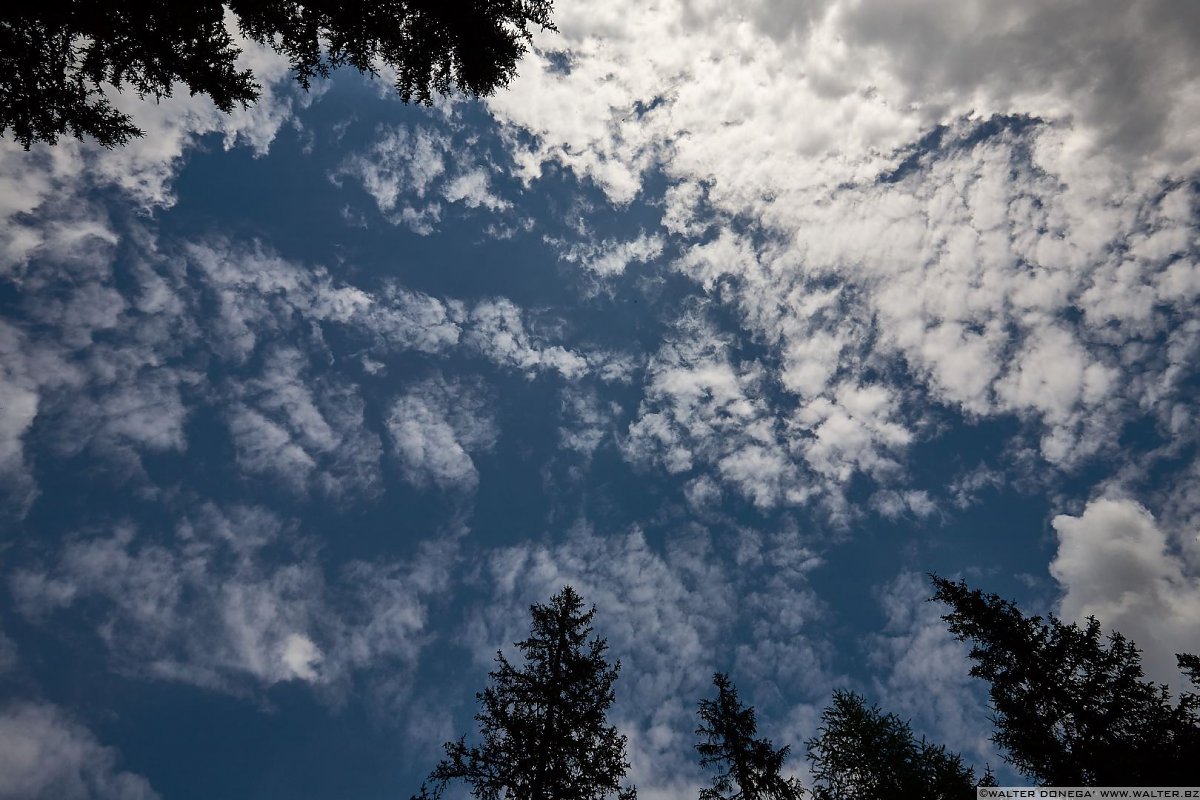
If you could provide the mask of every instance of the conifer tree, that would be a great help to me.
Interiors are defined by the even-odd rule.
[[[12,2],[0,6],[0,135],[8,132],[27,149],[35,142],[55,143],[62,134],[92,138],[109,147],[142,135],[130,116],[110,104],[111,92],[131,91],[141,98],[169,97],[180,83],[191,95],[206,94],[222,112],[248,106],[258,99],[261,88],[254,74],[238,61],[242,51],[228,24],[233,19],[241,35],[287,56],[296,80],[307,90],[313,78],[324,77],[344,65],[372,75],[381,67],[391,68],[401,100],[427,103],[454,87],[473,96],[486,96],[509,84],[536,28],[553,30],[551,0],[290,0],[42,0],[36,3]]]
[[[718,693],[716,699],[701,699],[699,706],[700,725],[695,732],[703,739],[696,744],[702,767],[716,770],[711,787],[700,790],[700,800],[797,800],[804,795],[797,779],[782,777],[781,770],[790,752],[790,746],[775,748],[770,739],[756,738],[757,726],[755,710],[741,704],[736,689],[726,674],[716,673],[713,680]]]
[[[884,797],[948,800],[973,796],[976,784],[974,771],[965,765],[959,755],[915,737],[907,723],[894,714],[883,714],[876,706],[868,707],[861,696],[851,692],[836,691],[831,705],[823,711],[820,733],[807,743],[814,781],[813,800],[873,800]],[[995,785],[989,770],[979,785]]]
[[[1055,618],[1025,617],[1013,602],[931,575],[936,591],[933,599],[951,606],[945,617],[950,631],[962,641],[971,640],[972,675],[988,681],[996,731],[992,738],[1004,752],[1006,760],[1027,776],[1047,785],[1072,786],[1107,785],[1154,785],[1183,786],[1200,784],[1200,697],[1187,691],[1173,704],[1167,687],[1144,680],[1139,649],[1117,631],[1102,637],[1100,622],[1091,616],[1084,627]],[[1178,654],[1179,668],[1200,686],[1200,659],[1193,655]]]
[[[620,785],[629,767],[625,755],[626,738],[607,723],[606,714],[614,700],[613,685],[618,675],[620,662],[609,665],[605,659],[606,640],[591,635],[595,608],[585,611],[581,597],[567,585],[545,605],[533,604],[530,637],[514,644],[523,654],[524,663],[516,666],[498,651],[489,687],[477,694],[480,744],[468,745],[465,737],[445,744],[446,756],[433,770],[417,797],[438,799],[451,781],[464,781],[481,800],[597,800],[615,794],[619,800],[635,800],[636,790]]]

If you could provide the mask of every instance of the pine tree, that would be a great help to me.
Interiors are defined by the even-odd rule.
[[[883,714],[876,706],[868,707],[863,697],[852,692],[836,691],[832,705],[822,713],[823,725],[818,735],[807,743],[814,781],[813,800],[875,800],[882,797],[917,798],[924,800],[948,800],[972,796],[976,785],[974,771],[965,765],[959,755],[915,737],[907,723],[894,714]],[[988,771],[980,785],[995,785]]]
[[[700,725],[695,733],[704,738],[696,744],[702,767],[716,769],[712,787],[701,790],[699,800],[797,800],[804,795],[797,779],[783,777],[780,772],[790,752],[790,747],[775,748],[769,738],[755,738],[757,723],[754,708],[743,706],[738,697],[736,688],[725,673],[716,673],[713,680],[718,692],[716,700],[703,699],[699,704]]]
[[[465,736],[445,744],[446,757],[435,767],[417,797],[439,799],[449,782],[458,780],[467,783],[476,797],[488,800],[599,800],[614,793],[620,800],[635,800],[636,790],[620,785],[629,767],[625,755],[626,738],[607,723],[606,715],[615,698],[613,688],[621,664],[610,665],[605,661],[606,640],[591,635],[595,607],[584,612],[582,598],[567,585],[547,605],[533,604],[530,637],[515,644],[524,657],[524,664],[516,667],[499,651],[489,687],[476,695],[481,708],[475,718],[479,724],[481,743],[468,746]]]
[[[972,675],[988,681],[996,731],[992,738],[1004,752],[1006,760],[1027,776],[1047,785],[1074,786],[1103,785],[1196,785],[1200,779],[1200,697],[1186,691],[1174,705],[1167,687],[1144,680],[1139,648],[1117,632],[1102,636],[1100,623],[1091,616],[1084,627],[1055,618],[1025,617],[1013,602],[931,575],[936,591],[933,599],[950,605],[951,611],[943,617],[960,641],[971,640]],[[1200,686],[1200,658],[1180,653],[1179,668]]]

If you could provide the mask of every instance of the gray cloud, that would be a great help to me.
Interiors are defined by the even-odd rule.
[[[119,770],[117,752],[99,743],[92,733],[54,706],[45,703],[21,702],[0,709],[0,797],[4,800],[156,800],[159,796],[143,776]]]
[[[954,3],[932,0],[901,5],[873,0],[861,3],[833,3],[829,13],[849,46],[881,58],[903,87],[902,101],[953,108],[967,101],[998,111],[1074,118],[1076,124],[1094,128],[1100,141],[1135,159],[1160,156],[1173,162],[1194,159],[1196,139],[1187,129],[1196,123],[1197,68],[1200,63],[1200,12],[1186,0],[1158,0],[1044,3],[1033,0],[997,5],[985,3]]]

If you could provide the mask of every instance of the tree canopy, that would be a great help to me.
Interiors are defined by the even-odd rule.
[[[699,800],[797,800],[804,795],[797,779],[783,777],[781,770],[790,752],[790,746],[775,748],[770,739],[756,738],[757,726],[755,709],[741,704],[735,687],[727,674],[715,673],[713,680],[718,696],[714,699],[702,699],[699,704],[700,725],[695,732],[701,739],[695,746],[700,755],[700,766],[715,770],[712,786],[701,790]]]
[[[1042,785],[1193,785],[1200,781],[1200,695],[1186,691],[1173,703],[1167,687],[1144,680],[1138,648],[1115,630],[1104,637],[1094,617],[1083,627],[1054,618],[1026,617],[1012,602],[933,575],[934,599],[950,606],[944,618],[952,634],[971,643],[972,675],[989,682],[996,742],[1007,762]],[[445,744],[446,757],[433,770],[417,798],[437,800],[451,781],[464,781],[476,797],[491,800],[596,800],[616,794],[618,800],[632,800],[636,791],[622,783],[628,769],[624,737],[606,722],[620,665],[606,662],[607,643],[591,631],[595,608],[585,610],[581,597],[568,585],[546,605],[533,604],[530,637],[516,644],[524,659],[518,666],[498,652],[489,687],[478,694],[480,745],[468,745],[465,737]],[[855,692],[839,690],[822,714],[817,734],[806,742],[814,800],[867,800],[887,796],[941,800],[969,796],[976,785],[996,785],[989,767],[981,777],[958,754],[914,734],[908,722],[871,704]],[[713,772],[711,786],[701,788],[698,800],[800,800],[806,793],[798,779],[783,774],[791,749],[759,736],[756,709],[742,702],[728,674],[713,675],[716,696],[699,700],[696,750],[702,767]],[[1200,656],[1178,654],[1179,668],[1200,686]]]
[[[106,96],[106,87],[157,100],[171,95],[179,82],[193,95],[206,94],[224,113],[257,101],[261,88],[252,72],[237,65],[241,50],[229,28],[288,57],[295,79],[307,89],[314,77],[325,77],[342,64],[373,75],[382,67],[394,71],[396,89],[403,101],[427,103],[454,87],[474,96],[487,96],[510,82],[536,28],[553,30],[551,0],[310,0],[246,0],[178,2],[171,0],[117,0],[100,4],[86,0],[47,0],[39,3],[8,4],[0,14],[0,133],[8,132],[27,149],[35,142],[55,143],[61,135],[93,138],[105,146],[119,145],[142,134],[129,116],[115,108]]]
[[[832,704],[822,712],[822,726],[817,735],[806,743],[814,778],[813,797],[817,800],[873,800],[882,797],[923,798],[927,800],[948,800],[970,796],[977,784],[974,771],[963,763],[961,756],[914,736],[908,723],[894,714],[881,712],[877,706],[868,706],[862,696],[848,691],[835,691]],[[990,772],[980,786],[991,783]]]
[[[524,664],[515,667],[500,651],[495,657],[496,669],[489,673],[491,684],[476,696],[481,708],[476,717],[482,742],[468,746],[465,736],[445,744],[446,757],[435,767],[417,798],[439,798],[450,781],[466,782],[475,796],[487,800],[597,800],[614,794],[621,800],[634,800],[635,789],[620,785],[629,767],[624,754],[626,739],[607,723],[607,712],[615,698],[613,687],[620,668],[619,662],[609,665],[605,659],[606,640],[591,635],[595,608],[585,611],[581,597],[567,585],[547,605],[533,604],[530,637],[514,644],[524,656]]]
[[[996,731],[992,737],[1010,763],[1025,775],[1049,785],[1070,786],[1105,785],[1193,785],[1200,781],[1200,697],[1187,691],[1173,704],[1167,687],[1144,680],[1139,649],[1117,631],[1102,636],[1100,623],[1092,616],[1083,627],[1054,618],[1027,617],[1010,601],[931,575],[936,591],[933,598],[951,606],[945,618],[951,632],[963,641],[972,641],[970,674],[988,681]],[[1180,653],[1179,667],[1200,686],[1200,658]]]

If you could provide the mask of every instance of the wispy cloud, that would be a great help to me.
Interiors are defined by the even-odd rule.
[[[118,752],[98,742],[92,733],[57,707],[47,703],[24,702],[8,705],[0,710],[0,798],[15,800],[22,798],[60,798],[64,800],[156,800],[159,796],[143,776],[119,769]]]

